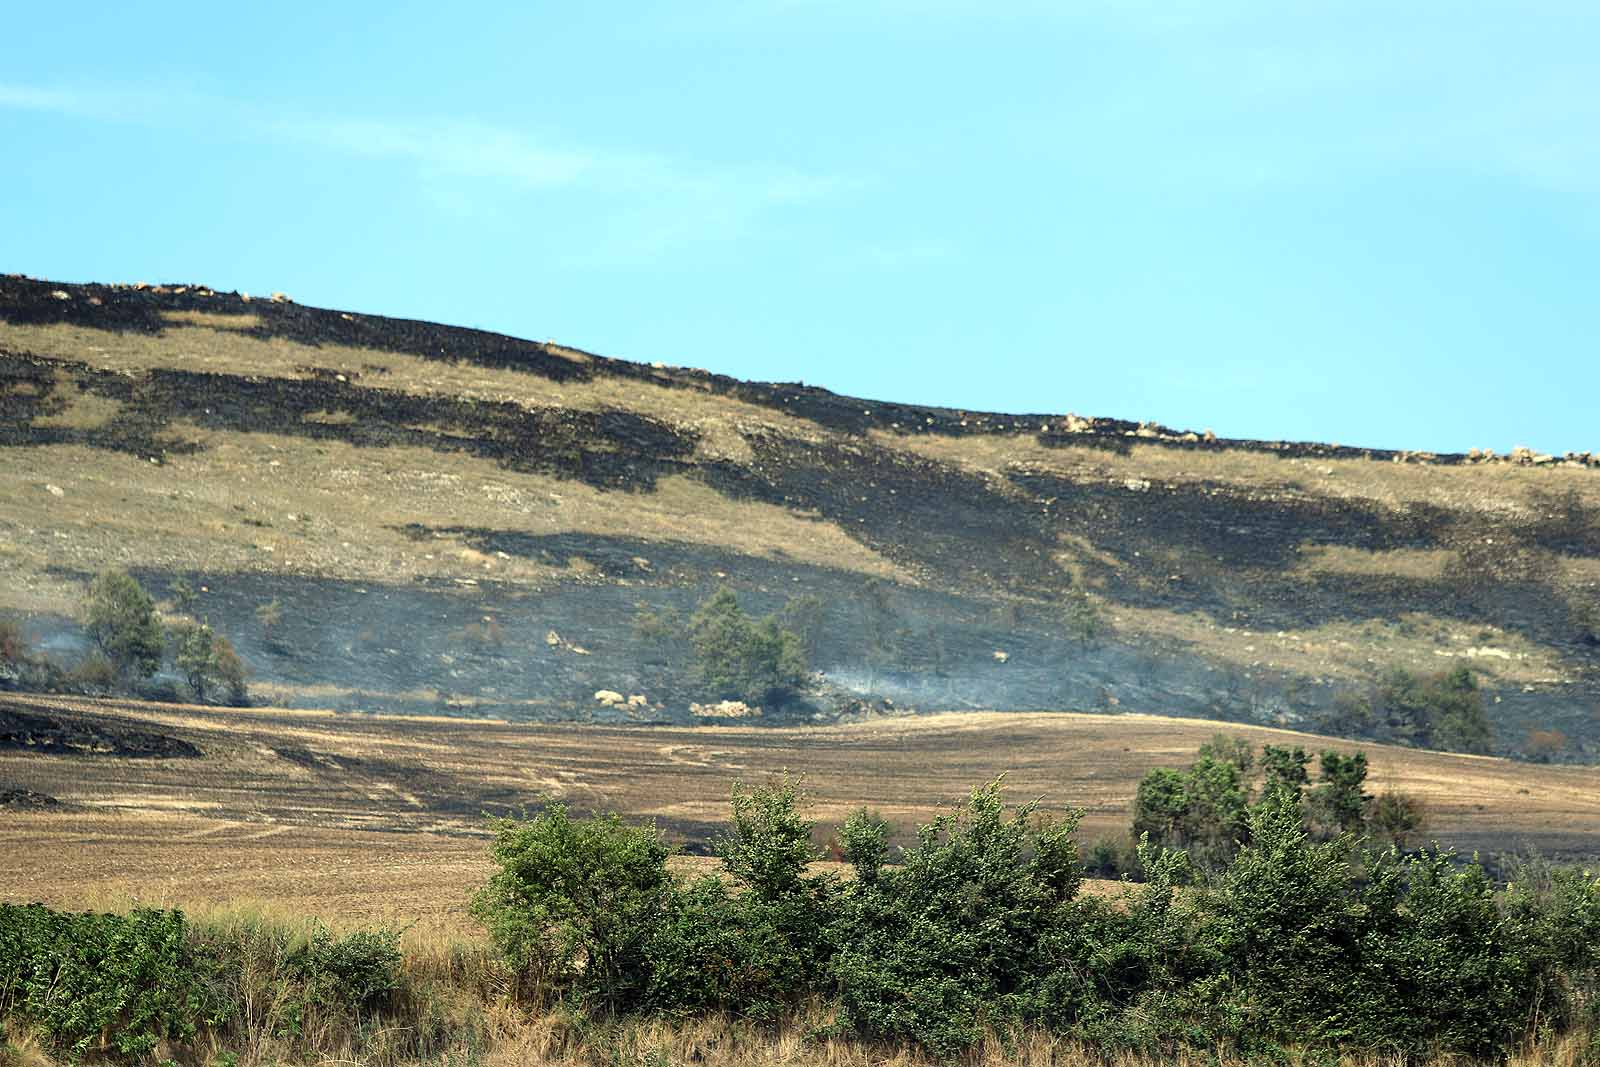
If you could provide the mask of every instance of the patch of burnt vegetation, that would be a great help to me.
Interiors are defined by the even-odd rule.
[[[58,809],[63,806],[61,801],[50,795],[25,789],[2,789],[0,793],[0,808],[16,810],[45,810]]]
[[[23,710],[27,705],[13,701],[0,709],[0,749],[77,756],[108,756],[138,758],[198,758],[202,753],[197,746],[181,738],[125,724],[111,715],[101,715],[92,721],[51,709]]]
[[[0,353],[0,383],[20,400],[8,405],[0,429],[0,445],[78,444],[151,457],[193,452],[198,446],[175,437],[171,426],[180,420],[209,430],[271,434],[342,442],[361,447],[406,446],[489,459],[506,468],[579,480],[596,488],[650,490],[659,476],[687,469],[699,436],[655,419],[622,410],[528,409],[515,403],[468,401],[368,388],[329,375],[303,380],[158,370],[136,377],[96,372],[80,365]],[[102,427],[34,426],[36,419],[61,412],[67,406],[57,372],[73,375],[76,388],[122,402],[118,415]]]
[[[736,470],[727,465],[700,468],[700,477],[724,494],[816,512],[851,536],[917,576],[955,587],[971,583],[1037,596],[1061,584],[1062,578],[1043,547],[1055,543],[1051,524],[1017,498],[980,477],[916,455],[850,440],[814,442],[770,432],[746,435],[755,457],[749,467]]]

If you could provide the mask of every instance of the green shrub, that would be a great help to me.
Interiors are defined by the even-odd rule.
[[[353,1039],[367,1022],[394,1005],[402,985],[399,933],[391,929],[360,930],[338,937],[320,922],[293,925],[247,916],[194,926],[193,939],[212,986],[229,1009],[223,1021],[225,1033],[253,1047],[257,1059],[269,1049],[288,1057],[308,1056],[329,1043]]]
[[[1071,639],[1085,645],[1093,644],[1109,631],[1109,625],[1093,598],[1084,589],[1073,587],[1064,595],[1060,608],[1060,616],[1062,627]]]
[[[787,975],[788,987],[793,995],[817,986],[833,948],[831,939],[838,885],[834,876],[809,876],[806,867],[820,856],[813,842],[814,824],[798,810],[802,796],[798,782],[786,776],[760,788],[748,789],[738,782],[733,789],[731,830],[716,843],[725,868],[747,888],[740,898],[744,922],[762,933],[762,956],[769,970]]]
[[[1364,937],[1386,937],[1395,920],[1392,870],[1376,871],[1372,900],[1364,899],[1352,875],[1352,841],[1347,837],[1320,844],[1309,841],[1299,804],[1279,793],[1250,812],[1250,841],[1204,899],[1204,913],[1221,957],[1217,975],[1203,987],[1208,1025],[1218,1037],[1239,1041],[1247,1037],[1327,1046],[1354,1038],[1381,1045],[1382,1033],[1354,1034],[1353,1021],[1369,1010],[1375,976],[1364,969],[1360,950]]]
[[[1078,816],[1041,826],[1027,805],[1006,816],[997,782],[974,792],[960,816],[944,816],[919,829],[917,844],[904,852],[900,866],[883,869],[874,881],[850,883],[845,890],[832,972],[840,1007],[839,1026],[858,1036],[916,1042],[939,1054],[953,1054],[977,1042],[986,1023],[1025,1017],[1036,1010],[1041,980],[1053,971],[1050,948],[1066,936],[1081,875],[1073,834]]]
[[[646,947],[670,900],[672,885],[665,866],[669,850],[655,826],[627,826],[614,814],[588,819],[572,819],[562,805],[552,805],[530,820],[504,819],[495,822],[492,854],[498,869],[473,898],[472,910],[525,986],[534,989],[569,989],[585,1005],[610,1010],[631,1008],[648,982]]]
[[[820,857],[812,839],[813,825],[797,810],[801,796],[798,781],[785,777],[765,788],[751,789],[736,781],[732,792],[732,825],[730,831],[718,840],[716,849],[727,870],[763,899],[780,899],[793,894],[804,883],[807,866]]]
[[[1329,750],[1320,756],[1319,784],[1312,789],[1307,799],[1313,821],[1323,830],[1325,837],[1342,833],[1361,834],[1366,830],[1368,808],[1373,798],[1363,790],[1368,768],[1365,754],[1360,752],[1347,756]]]
[[[839,843],[842,856],[851,865],[858,882],[868,885],[876,883],[889,852],[889,840],[892,829],[888,819],[863,807],[850,814],[840,828]]]
[[[1254,751],[1212,744],[1198,761],[1202,795],[1209,779],[1252,796],[1241,769],[1260,766],[1261,796],[1246,806],[1238,854],[1198,888],[1189,853],[1140,840],[1134,862],[1148,879],[1117,902],[1079,896],[1082,863],[1071,837],[1077,816],[1051,824],[1030,805],[1007,811],[997,781],[973,793],[964,809],[919,828],[916,843],[888,865],[890,826],[862,810],[840,827],[841,849],[858,871],[852,882],[808,873],[814,828],[799,812],[799,787],[787,778],[761,789],[735,788],[733,823],[719,844],[730,878],[677,879],[668,874],[659,835],[605,818],[573,821],[556,808],[531,821],[499,823],[495,852],[501,867],[474,906],[514,964],[538,970],[547,992],[569,995],[590,1010],[690,1014],[716,1010],[770,1021],[808,997],[835,1005],[835,1029],[855,1037],[915,1044],[939,1056],[963,1055],[987,1034],[1030,1023],[1097,1046],[1104,1054],[1204,1052],[1277,1062],[1362,1049],[1410,1060],[1429,1056],[1497,1058],[1542,1027],[1567,1025],[1594,995],[1600,960],[1600,880],[1574,872],[1517,873],[1512,888],[1499,894],[1480,868],[1446,856],[1366,852],[1348,831],[1322,842],[1310,835],[1300,796],[1308,756],[1298,750]],[[1360,800],[1364,762],[1324,758],[1322,782]]]
[[[388,929],[355,931],[342,937],[335,936],[325,927],[317,925],[308,942],[289,954],[287,961],[289,973],[303,986],[306,1003],[359,1015],[381,1010],[400,987],[399,933]]]
[[[146,1058],[162,1040],[181,1042],[195,1037],[198,1026],[219,1020],[224,1006],[214,999],[203,977],[205,968],[192,951],[181,912],[138,909],[127,915],[57,912],[38,905],[0,904],[0,1018],[16,1016],[30,1023],[54,1050],[76,1061],[102,1042],[110,1056],[129,1062]]]

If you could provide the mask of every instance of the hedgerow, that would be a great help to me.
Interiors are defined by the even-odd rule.
[[[478,907],[511,959],[522,960],[534,930],[563,948],[558,993],[588,1012],[688,1014],[712,1010],[769,1019],[804,1000],[821,998],[835,1006],[835,1032],[859,1038],[914,1044],[942,1057],[962,1053],[991,1032],[1032,1024],[1112,1050],[1226,1049],[1273,1056],[1288,1048],[1375,1051],[1411,1058],[1440,1053],[1496,1058],[1541,1027],[1566,1025],[1592,1002],[1600,925],[1600,882],[1580,872],[1553,873],[1535,888],[1497,889],[1478,865],[1440,852],[1375,851],[1350,832],[1319,840],[1311,831],[1298,789],[1271,787],[1245,811],[1236,855],[1210,877],[1196,878],[1187,852],[1140,842],[1139,863],[1147,880],[1116,903],[1079,893],[1084,868],[1073,837],[1078,817],[1047,819],[1031,804],[1007,809],[998,781],[975,791],[961,810],[928,823],[889,863],[891,826],[862,812],[841,827],[841,848],[857,877],[807,873],[814,827],[799,813],[800,792],[787,780],[765,789],[736,792],[734,830],[720,845],[732,879],[674,877],[656,832],[614,819],[573,820],[561,809],[501,826],[502,868]],[[582,888],[583,898],[611,916],[585,912],[583,937],[571,936],[571,908],[587,878],[612,878],[610,855],[649,842],[626,884],[647,890],[616,895]],[[521,834],[563,851],[531,866],[502,846]],[[600,929],[627,930],[626,955],[594,937]],[[571,868],[588,872],[576,881],[554,873]]]

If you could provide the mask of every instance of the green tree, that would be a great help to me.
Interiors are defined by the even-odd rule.
[[[1492,739],[1492,731],[1475,676],[1467,667],[1462,666],[1429,680],[1434,711],[1435,734],[1440,746],[1448,749],[1471,752],[1487,752]]]
[[[1387,790],[1373,799],[1369,821],[1372,829],[1400,851],[1407,848],[1411,840],[1427,826],[1426,808],[1420,798],[1408,793]]]
[[[1363,791],[1368,769],[1366,755],[1360,752],[1347,756],[1329,750],[1320,756],[1320,782],[1309,795],[1309,805],[1317,822],[1321,824],[1329,835],[1341,833],[1361,834],[1365,829],[1367,807],[1372,798]]]
[[[141,679],[151,676],[161,665],[165,642],[162,628],[156,616],[154,602],[137,581],[123,571],[111,569],[101,572],[91,583],[85,607],[85,622],[91,638],[124,679]]]
[[[1243,737],[1219,732],[1201,745],[1197,752],[1197,759],[1232,764],[1241,776],[1248,776],[1256,764],[1256,756],[1252,744]]]
[[[1467,667],[1461,666],[1444,673],[1420,676],[1400,668],[1389,671],[1378,687],[1377,702],[1383,709],[1388,734],[1403,742],[1419,746],[1471,752],[1486,752],[1491,745],[1492,733],[1476,678]]]
[[[1197,864],[1208,869],[1219,868],[1232,858],[1241,842],[1248,836],[1247,816],[1250,802],[1249,787],[1238,764],[1230,760],[1218,760],[1209,756],[1200,756],[1186,774],[1185,789],[1187,805],[1182,824],[1183,842]]]
[[[1161,848],[1178,848],[1184,843],[1183,832],[1189,804],[1184,772],[1169,768],[1158,768],[1150,771],[1141,779],[1136,792],[1132,830],[1136,839],[1147,835],[1152,845]]]
[[[236,705],[244,704],[248,698],[246,665],[227,638],[216,634],[209,625],[194,623],[180,623],[172,629],[173,666],[188,684],[195,700],[201,704],[219,690],[223,690],[229,702]]]
[[[805,685],[808,667],[800,639],[771,618],[756,620],[744,614],[733,591],[723,588],[701,605],[690,620],[689,633],[695,656],[695,679],[722,699],[739,699],[758,704],[786,700]]]
[[[1300,746],[1292,748],[1267,744],[1262,749],[1261,763],[1264,774],[1264,791],[1279,789],[1291,793],[1298,798],[1309,782],[1308,766],[1311,756]]]

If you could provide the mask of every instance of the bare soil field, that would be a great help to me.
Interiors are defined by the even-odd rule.
[[[557,799],[580,811],[615,809],[630,817],[654,819],[677,841],[698,852],[723,824],[734,780],[760,781],[786,770],[803,774],[823,834],[858,805],[874,807],[907,828],[959,802],[969,789],[1003,772],[1012,799],[1040,798],[1046,811],[1082,807],[1086,837],[1123,832],[1138,779],[1153,766],[1180,766],[1218,729],[1255,740],[1369,752],[1371,789],[1401,788],[1426,798],[1434,837],[1466,852],[1535,848],[1558,857],[1600,852],[1600,771],[1339,742],[1287,731],[1148,716],[978,712],[890,718],[827,727],[621,727],[202,707],[0,695],[0,792],[28,791],[36,803],[0,808],[0,899],[81,907],[146,902],[193,906],[245,900],[341,920],[387,919],[447,930],[467,928],[467,895],[488,872],[486,814],[517,812]]]

